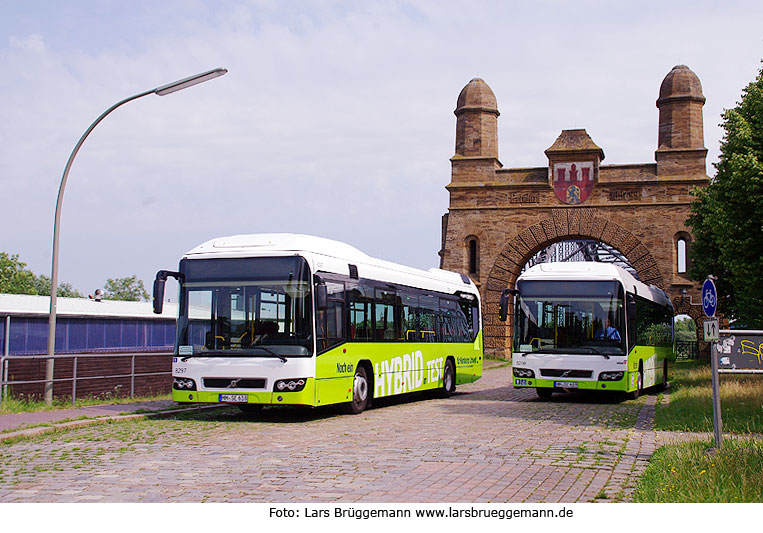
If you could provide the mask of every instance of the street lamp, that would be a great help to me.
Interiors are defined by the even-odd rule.
[[[217,68],[152,89],[129,97],[113,105],[97,118],[89,127],[81,137],[75,146],[65,166],[59,190],[55,212],[50,287],[50,306],[48,336],[48,342],[44,400],[49,406],[52,402],[53,396],[55,333],[57,302],[58,270],[58,259],[60,218],[64,192],[70,169],[75,157],[85,140],[92,131],[106,116],[119,107],[129,102],[151,94],[162,96],[202,83],[221,76],[227,73],[227,68]]]

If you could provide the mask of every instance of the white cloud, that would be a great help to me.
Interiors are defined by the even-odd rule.
[[[44,53],[46,50],[45,44],[42,36],[38,34],[32,34],[25,37],[9,36],[8,40],[11,47],[13,48],[25,50],[40,54]]]

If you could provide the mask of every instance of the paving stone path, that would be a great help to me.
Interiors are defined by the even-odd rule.
[[[459,387],[457,395],[446,399],[415,397],[402,402],[390,402],[359,415],[344,415],[330,409],[267,409],[256,419],[248,418],[231,407],[176,415],[163,419],[134,420],[72,429],[0,446],[0,502],[456,502],[554,502],[627,501],[654,450],[664,442],[651,426],[657,395],[648,395],[634,401],[584,394],[555,395],[551,401],[541,401],[533,391],[511,389],[511,367],[489,368],[479,382]]]

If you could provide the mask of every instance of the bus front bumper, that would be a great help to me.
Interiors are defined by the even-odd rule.
[[[628,385],[630,381],[629,374],[627,371],[622,379],[615,381],[578,380],[561,378],[551,379],[542,379],[513,377],[513,384],[514,388],[550,388],[555,389],[578,390],[622,391],[626,393],[629,389]]]
[[[184,403],[214,403],[240,405],[248,404],[267,405],[299,405],[314,406],[315,392],[314,379],[308,379],[303,390],[296,392],[272,392],[268,391],[248,392],[237,390],[213,390],[193,391],[172,389],[172,401]]]

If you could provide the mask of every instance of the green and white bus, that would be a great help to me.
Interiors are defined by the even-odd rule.
[[[437,390],[449,396],[458,384],[473,382],[482,376],[482,349],[479,291],[468,277],[437,269],[423,271],[375,259],[346,244],[312,236],[289,234],[260,234],[225,237],[209,241],[184,254],[177,272],[159,270],[154,286],[154,312],[161,312],[166,277],[178,278],[180,289],[176,347],[173,359],[173,398],[176,402],[233,403],[247,413],[268,405],[296,405],[317,406],[344,404],[351,413],[361,413],[374,399],[416,391]]]
[[[668,376],[668,360],[674,360],[673,308],[668,295],[659,288],[643,284],[625,270],[613,264],[590,262],[539,263],[518,277],[516,289],[504,291],[501,301],[501,318],[505,320],[509,294],[514,294],[513,369],[513,384],[515,388],[534,387],[541,398],[549,398],[554,391],[577,389],[623,392],[635,399],[646,387],[667,385]]]

